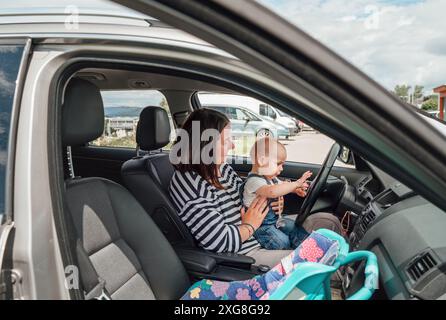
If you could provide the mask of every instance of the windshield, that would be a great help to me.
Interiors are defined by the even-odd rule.
[[[247,115],[250,120],[259,121],[261,120],[255,115],[251,112],[247,110],[243,110],[246,115]]]
[[[275,109],[281,117],[291,117],[291,116],[278,109]]]
[[[444,119],[444,109],[446,98],[446,44],[443,33],[446,25],[446,0],[326,0],[322,1],[306,0],[256,0],[261,4],[282,16],[353,64],[403,101],[420,111],[419,113],[431,118]],[[438,111],[429,114],[422,111]]]

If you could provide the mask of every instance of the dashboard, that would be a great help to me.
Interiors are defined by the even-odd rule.
[[[362,209],[353,212],[354,219],[349,238],[351,250],[371,250],[377,255],[380,271],[380,297],[386,299],[446,299],[446,213],[415,193],[406,186],[395,180],[388,180],[380,185],[385,186],[384,190],[380,191],[375,179],[368,175],[354,186],[356,207]],[[347,295],[357,290],[363,283],[363,265],[357,265],[354,272],[346,274],[344,288]]]

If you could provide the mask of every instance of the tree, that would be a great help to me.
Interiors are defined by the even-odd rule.
[[[412,87],[404,84],[402,85],[396,85],[394,89],[393,93],[397,96],[402,100],[406,102],[409,102],[409,91],[411,88]]]
[[[417,106],[423,101],[424,96],[423,92],[424,88],[424,86],[419,85],[415,85],[412,92],[411,89],[412,87],[408,85],[402,84],[404,85],[396,85],[394,89],[393,93],[397,96],[403,101]]]
[[[431,95],[429,99],[425,101],[422,105],[422,109],[425,110],[438,110],[438,99],[435,95]]]
[[[416,85],[414,89],[413,95],[413,99],[412,103],[416,104],[422,101],[423,95],[424,86]]]

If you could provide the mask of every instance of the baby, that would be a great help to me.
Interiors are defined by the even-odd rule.
[[[263,248],[274,250],[296,248],[300,243],[308,234],[303,228],[295,226],[294,222],[290,219],[283,218],[272,209],[271,203],[277,201],[277,198],[293,192],[300,194],[303,187],[307,186],[306,180],[313,174],[309,171],[305,172],[297,181],[292,182],[288,182],[281,181],[277,178],[283,170],[283,165],[286,161],[287,155],[286,149],[281,143],[274,139],[268,137],[257,140],[253,146],[250,153],[252,161],[252,169],[242,186],[241,191],[242,200],[245,207],[249,207],[253,200],[258,196],[262,196],[269,199],[269,211],[265,217],[260,227],[255,231],[254,236]]]

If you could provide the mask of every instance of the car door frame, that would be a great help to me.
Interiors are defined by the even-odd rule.
[[[32,41],[28,38],[18,38],[14,39],[0,39],[0,45],[19,45],[23,46],[20,63],[18,70],[11,111],[6,169],[5,178],[5,206],[4,217],[0,217],[1,223],[0,227],[0,300],[3,298],[11,298],[14,293],[19,294],[15,297],[20,299],[21,274],[15,271],[12,262],[12,246],[14,241],[13,237],[15,228],[14,217],[14,180],[16,148],[16,142],[18,126],[18,121],[23,90],[30,55],[32,48]],[[11,286],[15,286],[14,290]]]
[[[211,43],[250,64],[254,68],[261,70],[277,83],[284,86],[284,91],[289,90],[288,94],[297,93],[306,101],[294,99],[294,107],[286,103],[280,104],[287,112],[300,117],[308,124],[347,146],[358,154],[387,172],[442,209],[446,209],[446,166],[446,143],[443,136],[434,128],[419,118],[416,113],[355,67],[287,21],[254,1],[213,0],[205,1],[143,0],[112,0],[125,6],[156,18]],[[269,97],[279,99],[276,92],[270,92]]]

